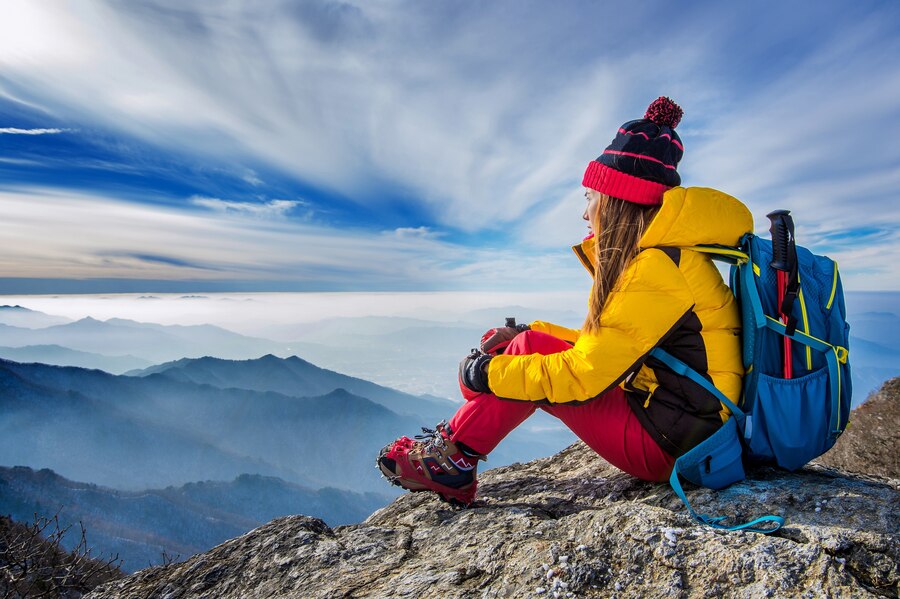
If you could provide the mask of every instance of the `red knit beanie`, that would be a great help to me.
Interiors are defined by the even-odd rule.
[[[615,198],[644,205],[659,205],[665,191],[682,183],[676,168],[683,155],[683,146],[679,137],[674,130],[683,115],[682,109],[668,97],[660,97],[648,107],[643,119],[631,121],[622,125],[613,141],[597,159],[590,162],[585,172],[582,185]]]

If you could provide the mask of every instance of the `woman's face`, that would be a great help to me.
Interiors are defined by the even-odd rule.
[[[601,194],[593,189],[585,188],[585,197],[587,204],[583,215],[583,219],[588,222],[589,236],[599,231],[600,223],[593,220],[598,213],[597,208],[601,198]]]

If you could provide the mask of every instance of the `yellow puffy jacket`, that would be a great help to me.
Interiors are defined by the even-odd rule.
[[[707,254],[683,248],[705,244],[737,245],[741,236],[754,228],[750,212],[739,200],[713,189],[676,187],[666,192],[661,206],[640,240],[641,253],[628,265],[606,302],[600,318],[600,330],[590,334],[540,321],[531,323],[532,330],[545,332],[573,343],[573,348],[553,355],[498,355],[490,361],[487,380],[493,392],[501,398],[558,403],[582,402],[595,399],[616,385],[622,386],[639,421],[665,451],[679,457],[722,425],[729,413],[710,393],[686,378],[676,375],[647,353],[659,345],[701,373],[708,373],[716,387],[736,403],[740,394],[743,373],[740,338],[740,317],[734,297]],[[589,272],[594,273],[593,239],[574,248]]]

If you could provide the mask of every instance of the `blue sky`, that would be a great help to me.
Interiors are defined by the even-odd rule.
[[[679,168],[685,185],[714,186],[743,200],[754,212],[760,232],[766,229],[765,213],[777,207],[794,211],[799,242],[839,260],[846,289],[900,291],[900,4],[893,2],[489,2],[293,2],[77,1],[62,3],[6,0],[0,8],[0,293],[343,290],[574,289],[589,283],[567,247],[585,235],[580,181],[585,165],[602,151],[621,122],[641,117],[649,101],[668,94],[686,110],[679,132],[687,150]]]

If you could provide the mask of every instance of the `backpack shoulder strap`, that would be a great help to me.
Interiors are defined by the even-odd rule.
[[[701,375],[695,370],[660,347],[655,347],[649,354],[659,360],[678,375],[686,377],[699,385],[712,394],[721,402],[726,405],[742,426],[746,417],[745,413],[710,381]]]
[[[749,260],[749,255],[739,247],[709,244],[702,244],[704,245],[682,246],[678,249],[689,250],[709,254],[712,259],[735,265],[746,264]]]

